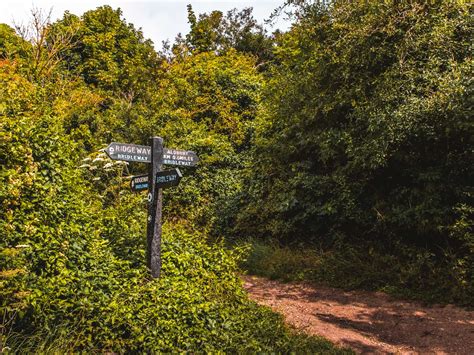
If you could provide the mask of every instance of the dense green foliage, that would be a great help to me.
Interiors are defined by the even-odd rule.
[[[343,250],[354,251],[363,264],[372,262],[370,249],[385,256],[388,265],[396,261],[397,267],[386,271],[392,279],[400,275],[399,269],[419,264],[412,276],[398,282],[408,289],[422,288],[428,293],[442,288],[447,300],[473,300],[474,239],[472,233],[472,184],[474,180],[472,152],[472,6],[467,4],[410,2],[374,4],[355,2],[335,2],[332,6],[302,5],[297,10],[299,21],[282,39],[276,51],[278,62],[272,72],[265,90],[265,109],[262,113],[254,148],[254,163],[248,179],[252,183],[244,199],[238,227],[240,232],[254,236],[271,236],[283,242],[311,242],[340,250],[340,260],[353,264]],[[424,278],[437,280],[437,286],[419,281]],[[364,281],[378,283],[375,277]]]
[[[146,87],[156,80],[155,74],[159,61],[152,42],[143,38],[143,34],[122,18],[120,9],[114,10],[109,6],[103,6],[95,10],[84,13],[80,18],[69,13],[65,14],[63,19],[52,26],[49,36],[53,36],[58,33],[63,34],[75,29],[70,41],[74,44],[68,51],[62,51],[64,65],[71,71],[83,77],[85,82],[106,90],[113,91],[117,96],[121,95],[132,102],[143,98],[142,96],[147,93]]]
[[[334,2],[325,6],[304,1],[287,1],[293,4],[295,23],[287,33],[269,36],[248,9],[197,15],[188,7],[189,32],[162,53],[117,11],[106,5],[78,16],[68,13],[52,24],[36,13],[32,31],[18,31],[0,24],[0,300],[2,318],[0,347],[8,346],[15,351],[36,352],[226,351],[233,352],[339,352],[324,340],[293,335],[277,315],[248,301],[238,278],[238,261],[252,272],[271,277],[311,280],[341,287],[375,289],[427,300],[473,305],[474,283],[472,120],[472,5],[456,3],[395,2],[391,3]],[[111,161],[99,150],[112,141],[146,144],[150,136],[162,136],[167,147],[195,150],[200,158],[198,169],[185,168],[181,186],[164,192],[163,278],[152,280],[145,266],[146,196],[129,192],[129,175],[145,173],[144,164]],[[254,238],[249,256],[246,247],[225,248],[222,237],[234,242]]]
[[[239,12],[235,9],[228,12],[225,17],[221,11],[214,11],[209,14],[200,14],[197,19],[191,5],[188,5],[188,21],[191,27],[184,43],[189,50],[196,52],[213,52],[224,53],[230,49],[234,49],[240,52],[251,54],[256,57],[257,61],[261,64],[272,59],[273,55],[272,49],[273,41],[271,37],[267,35],[263,27],[259,25],[252,15],[252,8],[246,8]]]
[[[252,121],[256,115],[260,78],[254,67],[254,59],[230,49],[224,57],[209,53],[181,56],[170,62],[162,61],[141,34],[123,20],[120,11],[102,7],[78,17],[67,13],[63,19],[53,24],[39,21],[32,38],[21,39],[7,26],[2,27],[0,74],[0,232],[1,248],[0,269],[1,328],[0,349],[16,352],[84,352],[217,351],[242,352],[270,351],[339,352],[326,340],[296,335],[285,326],[280,316],[249,301],[238,277],[237,263],[244,249],[227,250],[219,241],[208,242],[207,232],[215,222],[216,203],[238,184],[237,178],[229,179],[242,165],[240,154],[248,148]],[[162,135],[171,146],[196,150],[202,159],[198,172],[187,171],[182,187],[166,194],[168,220],[163,233],[163,278],[152,280],[145,265],[146,196],[129,192],[127,175],[142,172],[143,166],[110,161],[99,149],[112,140],[144,143],[153,134]]]
[[[463,262],[446,266],[446,261],[442,262],[434,258],[430,251],[406,246],[400,243],[385,249],[376,245],[356,245],[347,243],[329,248],[316,245],[283,245],[273,240],[253,239],[247,242],[252,246],[248,257],[240,264],[252,274],[285,281],[304,281],[348,290],[361,289],[373,291],[382,291],[403,299],[411,299],[418,300],[428,303],[457,303],[465,306],[472,307],[472,288],[467,282],[460,285],[458,275],[469,277],[469,269]]]

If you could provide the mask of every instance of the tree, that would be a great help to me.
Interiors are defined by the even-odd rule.
[[[191,27],[188,35],[186,35],[186,43],[189,48],[194,51],[199,52],[213,51],[219,53],[223,53],[231,48],[243,53],[251,54],[258,58],[258,63],[266,62],[272,59],[273,38],[267,35],[265,30],[254,18],[252,14],[252,8],[245,8],[240,11],[233,9],[227,12],[225,17],[221,11],[213,11],[208,14],[200,14],[198,19],[193,11],[191,5],[188,5],[188,21]]]
[[[177,58],[163,66],[163,74],[160,79],[154,102],[156,115],[148,123],[149,128],[141,127],[145,132],[155,127],[158,135],[163,136],[168,147],[181,147],[196,151],[200,158],[199,169],[185,171],[189,179],[166,197],[169,202],[168,208],[173,211],[167,214],[178,218],[184,216],[208,228],[216,224],[216,220],[232,217],[236,211],[229,212],[230,216],[222,212],[226,208],[232,209],[232,197],[240,189],[239,176],[248,157],[254,121],[258,112],[260,103],[260,92],[263,81],[262,76],[256,71],[254,58],[230,49],[225,53],[219,54],[209,52],[188,54]]]
[[[336,2],[327,7],[319,4],[303,5],[299,8],[299,21],[284,38],[276,50],[280,65],[275,68],[266,92],[266,114],[262,115],[256,141],[253,171],[249,180],[253,182],[241,221],[242,233],[270,234],[289,241],[297,235],[306,240],[325,237],[332,241],[337,237],[356,238],[401,238],[410,243],[445,246],[449,239],[446,228],[456,221],[455,206],[469,202],[473,173],[469,127],[471,87],[468,74],[472,69],[469,40],[473,31],[469,5],[463,4],[443,4],[429,5],[419,2],[373,5],[375,4]]]
[[[46,14],[42,11],[34,8],[31,12],[31,20],[26,26],[16,26],[16,31],[10,27],[4,24],[0,24],[0,53],[1,57],[12,60],[18,61],[22,70],[35,80],[41,80],[46,77],[50,77],[57,72],[58,66],[61,60],[60,54],[65,51],[72,49],[75,45],[73,37],[76,32],[77,28],[71,25],[61,33],[52,33],[50,19],[50,14]]]
[[[63,53],[63,60],[67,65],[67,69],[82,76],[86,83],[113,93],[132,103],[146,98],[150,87],[156,78],[156,73],[161,61],[158,57],[150,40],[145,40],[141,31],[135,29],[132,24],[128,24],[122,17],[121,9],[114,10],[109,6],[103,6],[85,13],[80,18],[67,12],[62,19],[53,25],[54,33],[63,33],[72,27],[78,26],[78,30],[74,38],[78,45]]]
[[[24,42],[22,38],[18,36],[13,28],[5,24],[0,24],[0,58],[14,60],[25,55],[25,48],[28,48],[29,44]]]

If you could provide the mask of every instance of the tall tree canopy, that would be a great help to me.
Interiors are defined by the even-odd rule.
[[[238,153],[248,145],[249,123],[256,114],[260,76],[256,73],[253,59],[233,51],[221,56],[205,53],[166,64],[160,73],[155,70],[157,56],[148,42],[121,18],[120,11],[103,7],[78,17],[68,14],[59,22],[38,27],[40,41],[26,42],[5,25],[0,28],[0,156],[0,309],[2,328],[0,351],[27,352],[124,352],[221,351],[236,352],[287,351],[301,347],[306,351],[315,352],[332,346],[318,340],[308,342],[290,334],[279,316],[249,301],[237,276],[237,261],[242,250],[227,251],[221,243],[207,244],[206,223],[185,214],[189,205],[198,210],[198,216],[210,211],[214,199],[228,192],[219,183],[230,187],[236,181],[210,176],[219,166],[232,172],[239,166]],[[200,183],[190,182],[188,189],[172,202],[182,205],[180,219],[165,224],[162,243],[163,277],[158,280],[150,279],[145,263],[146,206],[143,195],[129,192],[129,181],[123,176],[140,168],[109,160],[98,150],[113,139],[144,144],[149,136],[162,134],[173,148],[197,149],[202,159]],[[72,29],[74,35],[69,47],[52,45]],[[26,52],[15,52],[18,43],[25,44]]]
[[[311,239],[326,235],[338,235],[389,238],[394,235],[418,243],[446,241],[448,227],[455,223],[457,207],[470,201],[473,177],[471,148],[472,144],[472,46],[472,12],[469,4],[409,2],[376,4],[335,2],[327,6],[317,4],[300,6],[298,12],[300,20],[285,37],[276,51],[281,62],[272,73],[266,93],[266,112],[262,117],[255,149],[255,160],[251,201],[245,208],[247,215],[243,219],[257,231],[292,240],[296,235]]]
[[[126,98],[130,101],[135,101],[143,96],[147,91],[147,85],[151,85],[156,78],[156,68],[161,64],[151,41],[145,40],[141,31],[136,29],[133,25],[126,22],[122,17],[122,12],[119,8],[115,10],[108,6],[103,6],[93,10],[85,12],[81,17],[66,12],[62,20],[54,23],[52,33],[58,32],[63,33],[72,27],[77,29],[73,38],[75,45],[72,49],[64,53],[64,63],[68,69],[82,76],[87,84],[91,84],[99,88],[111,91]]]
[[[199,52],[203,52],[212,51],[220,53],[224,52],[232,48],[240,52],[254,55],[258,60],[258,62],[263,62],[273,59],[272,49],[273,45],[273,40],[271,36],[267,35],[266,30],[255,19],[252,14],[253,8],[246,8],[240,11],[234,9],[227,12],[226,16],[220,11],[213,11],[208,14],[201,14],[197,17],[194,12],[191,5],[188,5],[188,22],[190,25],[190,31],[186,36],[186,44],[192,50]]]

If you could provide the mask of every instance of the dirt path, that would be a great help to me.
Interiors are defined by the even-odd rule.
[[[251,298],[261,304],[269,306],[283,315],[288,323],[307,333],[322,336],[337,344],[350,347],[359,353],[464,354],[474,355],[474,312],[461,309],[453,306],[439,307],[425,307],[418,303],[395,300],[386,294],[360,291],[347,292],[327,287],[315,287],[300,283],[282,283],[251,276],[244,276],[244,284]]]

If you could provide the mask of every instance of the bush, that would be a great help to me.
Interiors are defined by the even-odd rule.
[[[329,343],[318,339],[292,335],[278,315],[249,301],[238,277],[237,261],[244,250],[227,251],[221,243],[208,244],[204,233],[186,229],[180,224],[165,224],[163,235],[163,276],[160,280],[151,279],[145,264],[145,211],[143,197],[124,190],[126,183],[118,173],[122,167],[114,166],[111,170],[96,157],[96,165],[81,164],[80,157],[86,155],[64,130],[63,119],[82,110],[80,104],[69,110],[62,103],[73,100],[69,95],[78,93],[59,91],[67,83],[51,81],[31,82],[18,74],[14,64],[3,62],[0,68],[1,95],[0,158],[2,162],[0,173],[0,279],[1,349],[16,352],[85,352],[232,351],[241,352],[298,350],[312,352],[334,349]],[[96,173],[93,179],[84,169],[88,167]]]
[[[257,118],[252,162],[237,218],[236,233],[241,236],[271,237],[288,244],[300,241],[306,245],[323,244],[328,251],[342,239],[344,248],[333,249],[342,260],[335,260],[341,268],[352,268],[355,272],[374,273],[371,278],[376,286],[380,277],[372,258],[366,258],[367,249],[381,250],[378,261],[394,272],[391,278],[403,278],[412,289],[426,287],[424,293],[440,291],[451,284],[452,290],[445,290],[447,298],[465,299],[471,290],[474,268],[472,249],[472,184],[474,177],[472,147],[472,51],[470,41],[473,34],[472,7],[464,3],[439,3],[430,5],[420,2],[376,3],[334,1],[328,5],[303,0],[297,7],[296,24],[282,38],[276,50],[277,63],[264,90],[264,109]],[[434,277],[440,269],[439,281],[426,282],[424,269]],[[385,253],[383,244],[395,246]],[[464,216],[459,215],[459,206],[464,206]],[[356,273],[352,282],[358,283]],[[391,262],[396,259],[396,269]]]
[[[38,277],[34,284],[25,282],[30,294],[23,300],[23,310],[17,314],[12,331],[17,332],[7,344],[11,347],[23,337],[25,343],[18,350],[30,345],[31,350],[54,347],[59,344],[58,337],[65,339],[69,351],[76,350],[94,351],[103,350],[118,352],[131,351],[286,351],[298,349],[313,350],[332,350],[330,344],[320,340],[292,336],[278,315],[249,301],[237,275],[236,261],[242,250],[226,251],[220,244],[208,245],[203,234],[186,232],[183,228],[166,225],[164,229],[163,252],[163,277],[158,280],[150,280],[148,271],[144,266],[132,268],[132,262],[120,260],[112,254],[106,241],[95,241],[79,265],[60,268],[55,277]],[[6,303],[9,314],[15,311],[15,304]],[[18,285],[10,279],[7,288],[13,289]],[[47,332],[46,340],[41,337]]]

